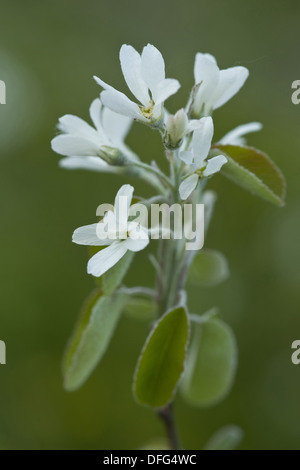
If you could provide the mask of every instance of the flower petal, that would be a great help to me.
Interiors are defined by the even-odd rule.
[[[102,275],[118,262],[125,254],[127,252],[127,248],[124,246],[124,242],[116,241],[115,242],[106,248],[105,248],[100,251],[89,260],[87,268],[87,272],[92,275],[96,277],[100,277]]]
[[[213,97],[213,109],[216,109],[220,107],[232,98],[240,89],[244,84],[247,78],[248,78],[249,72],[247,68],[240,66],[236,66],[238,67],[233,67],[220,71],[220,79],[215,93]]]
[[[55,137],[51,142],[51,146],[54,151],[59,154],[66,156],[97,156],[98,154],[100,145],[85,138],[76,136],[74,135],[69,134],[65,135],[60,135]]]
[[[214,129],[212,117],[208,116],[210,117],[205,117],[200,120],[201,126],[194,131],[192,141],[194,160],[200,169],[201,168],[209,152],[213,135]]]
[[[98,134],[103,141],[103,145],[109,145],[109,140],[108,140],[103,128],[102,121],[102,117],[103,107],[101,102],[99,98],[97,98],[91,103],[89,111],[91,119],[93,123],[97,130]]]
[[[182,181],[182,182],[179,187],[179,193],[182,200],[186,200],[197,186],[198,180],[199,178],[197,174],[192,174]]]
[[[118,114],[108,108],[104,108],[102,118],[103,124],[103,128],[106,134],[113,144],[117,145],[122,143],[127,135],[132,124],[132,119],[126,116]]]
[[[189,151],[181,151],[179,154],[180,159],[185,163],[188,165],[192,164],[193,160],[193,153]]]
[[[114,173],[119,172],[119,168],[114,166],[109,165],[98,157],[92,156],[77,157],[70,156],[63,158],[59,162],[59,166],[65,169],[74,170],[78,169],[82,169],[101,172],[110,172]]]
[[[155,92],[153,94],[154,101],[156,106],[157,105],[162,104],[168,98],[177,92],[180,87],[180,83],[175,79],[166,79],[161,82],[160,82],[156,88]]]
[[[200,119],[196,119],[194,120],[190,120],[187,125],[186,127],[186,131],[185,133],[187,134],[194,131],[195,130],[199,128],[201,128],[202,124]]]
[[[128,250],[135,252],[140,251],[144,249],[149,243],[149,238],[147,229],[146,229],[139,224],[133,222],[133,223],[128,224],[128,228],[130,235],[124,242],[125,245]]]
[[[116,113],[118,113],[131,118],[141,120],[147,122],[147,119],[143,117],[137,104],[133,102],[124,94],[116,90],[104,90],[101,94],[102,103]]]
[[[160,82],[162,82],[165,78],[165,67],[164,60],[161,53],[157,48],[150,44],[149,44],[143,48],[141,59],[141,65],[142,75],[144,80],[147,84],[153,95],[154,95]]]
[[[215,60],[210,54],[197,53],[195,58],[194,69],[194,73],[195,83],[197,84],[201,83],[195,97],[193,107],[195,114],[198,114],[203,111],[206,115],[210,112],[211,104],[211,96],[213,95],[218,83],[219,79],[220,72]]]
[[[209,176],[219,171],[224,164],[227,163],[227,158],[223,155],[218,155],[208,160],[207,165],[203,173],[204,176]]]
[[[140,55],[132,46],[124,44],[120,50],[120,58],[121,66],[124,77],[129,89],[133,94],[144,106],[148,106],[150,101],[150,97],[148,91],[148,87],[142,76],[142,60]]]
[[[114,203],[114,208],[117,220],[120,225],[123,226],[127,224],[129,214],[129,210],[131,203],[134,190],[133,186],[128,184],[124,184],[119,190],[116,195]]]
[[[93,76],[93,77],[97,84],[98,84],[105,90],[116,91],[114,87],[111,86],[98,77],[97,76]]]
[[[249,133],[256,132],[261,130],[263,126],[260,122],[252,122],[250,123],[244,124],[237,127],[232,130],[222,137],[222,138],[219,142],[225,145],[226,144],[237,145],[241,145],[245,144],[245,140],[243,136]]]
[[[97,228],[98,224],[96,223],[77,228],[73,233],[72,240],[75,243],[81,245],[96,246],[110,245],[113,242],[107,238],[105,239],[100,239],[97,234]]]
[[[82,119],[76,116],[70,114],[62,116],[59,120],[58,127],[60,131],[66,134],[73,134],[82,137],[88,138],[95,139],[95,135],[96,133],[95,129]]]

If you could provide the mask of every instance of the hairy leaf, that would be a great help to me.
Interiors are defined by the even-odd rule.
[[[71,391],[80,387],[87,379],[103,356],[108,346],[118,321],[123,304],[124,296],[117,294],[109,298],[98,291],[88,301],[84,306],[73,334],[69,342],[63,361],[63,366],[64,386],[66,390]]]
[[[261,151],[251,147],[246,146],[224,145],[218,144],[213,147],[213,153],[222,153],[227,157],[228,161],[222,168],[221,172],[227,177],[247,190],[260,197],[278,206],[284,205],[286,186],[284,177],[281,171],[270,158],[269,156]]]
[[[213,317],[212,319],[202,324],[195,324],[195,329],[192,340],[186,363],[186,368],[182,383],[182,389],[184,397],[192,404],[199,406],[210,406],[218,402],[226,396],[230,389],[232,384],[236,369],[237,359],[237,351],[235,338],[230,327],[220,320]]]
[[[166,313],[157,323],[148,338],[143,349],[137,365],[134,381],[134,393],[139,403],[153,407],[158,408],[166,406],[172,398],[184,368],[184,364],[188,339],[189,328],[187,312],[183,307],[179,307]]]

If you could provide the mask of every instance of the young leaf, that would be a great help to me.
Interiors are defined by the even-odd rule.
[[[133,252],[128,250],[124,256],[113,267],[103,274],[102,279],[102,286],[104,295],[109,296],[115,291],[122,281],[128,270],[132,261],[134,254]]]
[[[247,190],[260,197],[278,206],[283,206],[285,197],[286,187],[284,176],[280,170],[270,158],[264,153],[254,148],[245,146],[224,145],[218,144],[213,146],[215,152],[224,154],[227,157],[228,161],[222,168],[221,172],[227,177]]]
[[[212,319],[202,324],[196,324],[191,344],[186,363],[186,368],[182,383],[182,391],[185,398],[192,404],[198,406],[210,406],[218,402],[226,396],[230,389],[232,384],[236,369],[237,361],[237,351],[235,338],[230,327],[220,320],[213,317]]]
[[[123,304],[124,299],[123,295],[117,294],[109,298],[98,292],[94,296],[90,298],[84,307],[80,316],[74,332],[68,345],[63,361],[64,388],[70,392],[80,387],[87,379],[104,354],[108,346],[118,321]]]
[[[238,446],[242,440],[244,435],[243,431],[240,427],[233,425],[229,425],[222,428],[215,433],[209,440],[205,446],[203,450],[235,450]]]
[[[128,250],[126,254],[111,268],[100,277],[94,279],[96,280],[96,284],[100,286],[105,296],[109,296],[118,288],[127,272],[134,256],[133,252]],[[89,249],[90,257],[94,256],[98,252],[106,247],[91,246]]]
[[[229,274],[229,270],[227,261],[224,255],[216,250],[202,249],[195,257],[191,265],[188,276],[188,281],[191,283],[201,287],[207,287],[214,286],[222,282],[228,278]]]
[[[186,310],[182,307],[178,307],[168,312],[159,320],[147,339],[138,362],[135,373],[134,384],[134,393],[136,398],[139,403],[157,408],[165,407],[172,398],[184,368],[184,364],[189,333],[188,316]]]

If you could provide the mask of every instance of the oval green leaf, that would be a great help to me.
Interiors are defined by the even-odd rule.
[[[268,155],[261,151],[252,147],[244,146],[224,145],[218,144],[213,146],[214,153],[222,153],[227,157],[228,161],[222,168],[221,173],[245,189],[262,198],[278,206],[283,206],[285,197],[286,189],[285,179],[281,171],[269,157]]]
[[[227,261],[224,255],[216,250],[203,249],[197,253],[191,265],[188,276],[188,282],[195,285],[203,287],[207,287],[214,286],[226,280],[229,276],[229,269]]]
[[[134,254],[132,251],[128,250],[124,256],[110,269],[105,273],[103,274],[102,279],[102,286],[104,295],[109,296],[118,288],[127,272],[129,268],[133,258]]]
[[[243,430],[239,427],[234,425],[229,425],[222,428],[215,433],[210,439],[205,446],[203,450],[234,450],[238,447],[241,442],[243,438],[244,434]]]
[[[137,401],[141,404],[150,406],[156,408],[160,408],[165,406],[171,401],[184,368],[189,332],[189,325],[187,311],[182,307],[178,307],[166,313],[157,323],[147,339],[138,362],[135,373],[133,390]]]
[[[69,342],[63,361],[63,366],[64,388],[68,391],[72,391],[80,387],[87,379],[103,356],[108,346],[118,321],[123,305],[124,299],[123,295],[117,294],[109,298],[98,292],[90,297],[84,306],[73,334]]]
[[[121,283],[129,268],[134,256],[134,252],[128,250],[124,256],[111,268],[100,277],[99,278],[95,278],[96,284],[100,286],[102,290],[104,295],[109,296],[119,287]],[[89,251],[91,257],[106,247],[90,246]]]
[[[195,328],[186,362],[185,372],[182,383],[182,392],[187,401],[194,405],[204,407],[215,404],[224,398],[230,390],[235,374],[237,362],[237,350],[235,338],[230,327],[222,321],[213,317],[212,319],[202,324],[195,324]]]

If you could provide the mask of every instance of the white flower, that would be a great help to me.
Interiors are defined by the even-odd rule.
[[[214,128],[213,127],[213,121],[211,117],[205,117],[200,120],[201,124],[201,128],[195,130],[192,139],[192,151],[181,151],[179,155],[182,161],[184,161],[189,167],[189,169],[192,173],[185,178],[180,185],[179,190],[180,196],[182,200],[187,199],[196,187],[200,176],[206,177],[218,172],[227,161],[226,157],[223,155],[218,155],[207,160],[208,153],[210,151]]]
[[[184,109],[180,109],[175,115],[169,115],[166,120],[166,145],[170,146],[174,148],[179,145],[183,137],[198,128],[201,127],[200,120],[189,120],[186,112]]]
[[[214,57],[209,54],[197,53],[196,56],[194,66],[194,76],[196,84],[200,84],[198,89],[195,94],[192,106],[194,116],[207,116],[214,110],[220,107],[232,98],[240,89],[244,84],[249,74],[248,69],[242,66],[237,66],[222,70],[220,70]]]
[[[164,60],[160,52],[152,45],[148,44],[143,50],[141,55],[131,46],[127,45],[123,45],[120,50],[120,61],[123,74],[128,87],[132,93],[141,104],[137,104],[132,101],[124,94],[115,89],[96,76],[94,78],[98,84],[102,86],[104,90],[101,94],[101,99],[104,105],[117,113],[154,125],[158,123],[162,118],[164,101],[179,90],[180,84],[176,79],[165,79],[165,67]]]
[[[235,128],[229,132],[224,136],[223,135],[222,139],[218,142],[224,145],[230,144],[231,145],[244,145],[246,144],[246,140],[244,137],[246,134],[259,131],[262,129],[262,124],[258,122],[252,122],[250,123],[244,124],[239,126]]]
[[[120,260],[128,250],[135,252],[142,250],[148,245],[149,241],[148,231],[138,223],[133,221],[129,221],[130,208],[134,189],[131,185],[127,184],[121,187],[115,198],[114,209],[107,212],[102,220],[97,225],[97,223],[81,227],[74,231],[72,241],[80,245],[99,246],[109,245],[101,250],[89,260],[87,269],[88,273],[96,277],[100,277]]]
[[[133,121],[127,117],[121,116],[102,106],[100,99],[95,99],[90,106],[90,116],[94,126],[93,127],[79,117],[72,115],[65,115],[59,119],[58,128],[62,133],[52,139],[51,144],[53,150],[61,155],[67,156],[59,162],[63,168],[73,169],[81,168],[99,171],[116,171],[113,166],[108,165],[101,157],[109,156],[114,151],[116,155],[120,151],[130,158],[130,151],[123,142]]]

